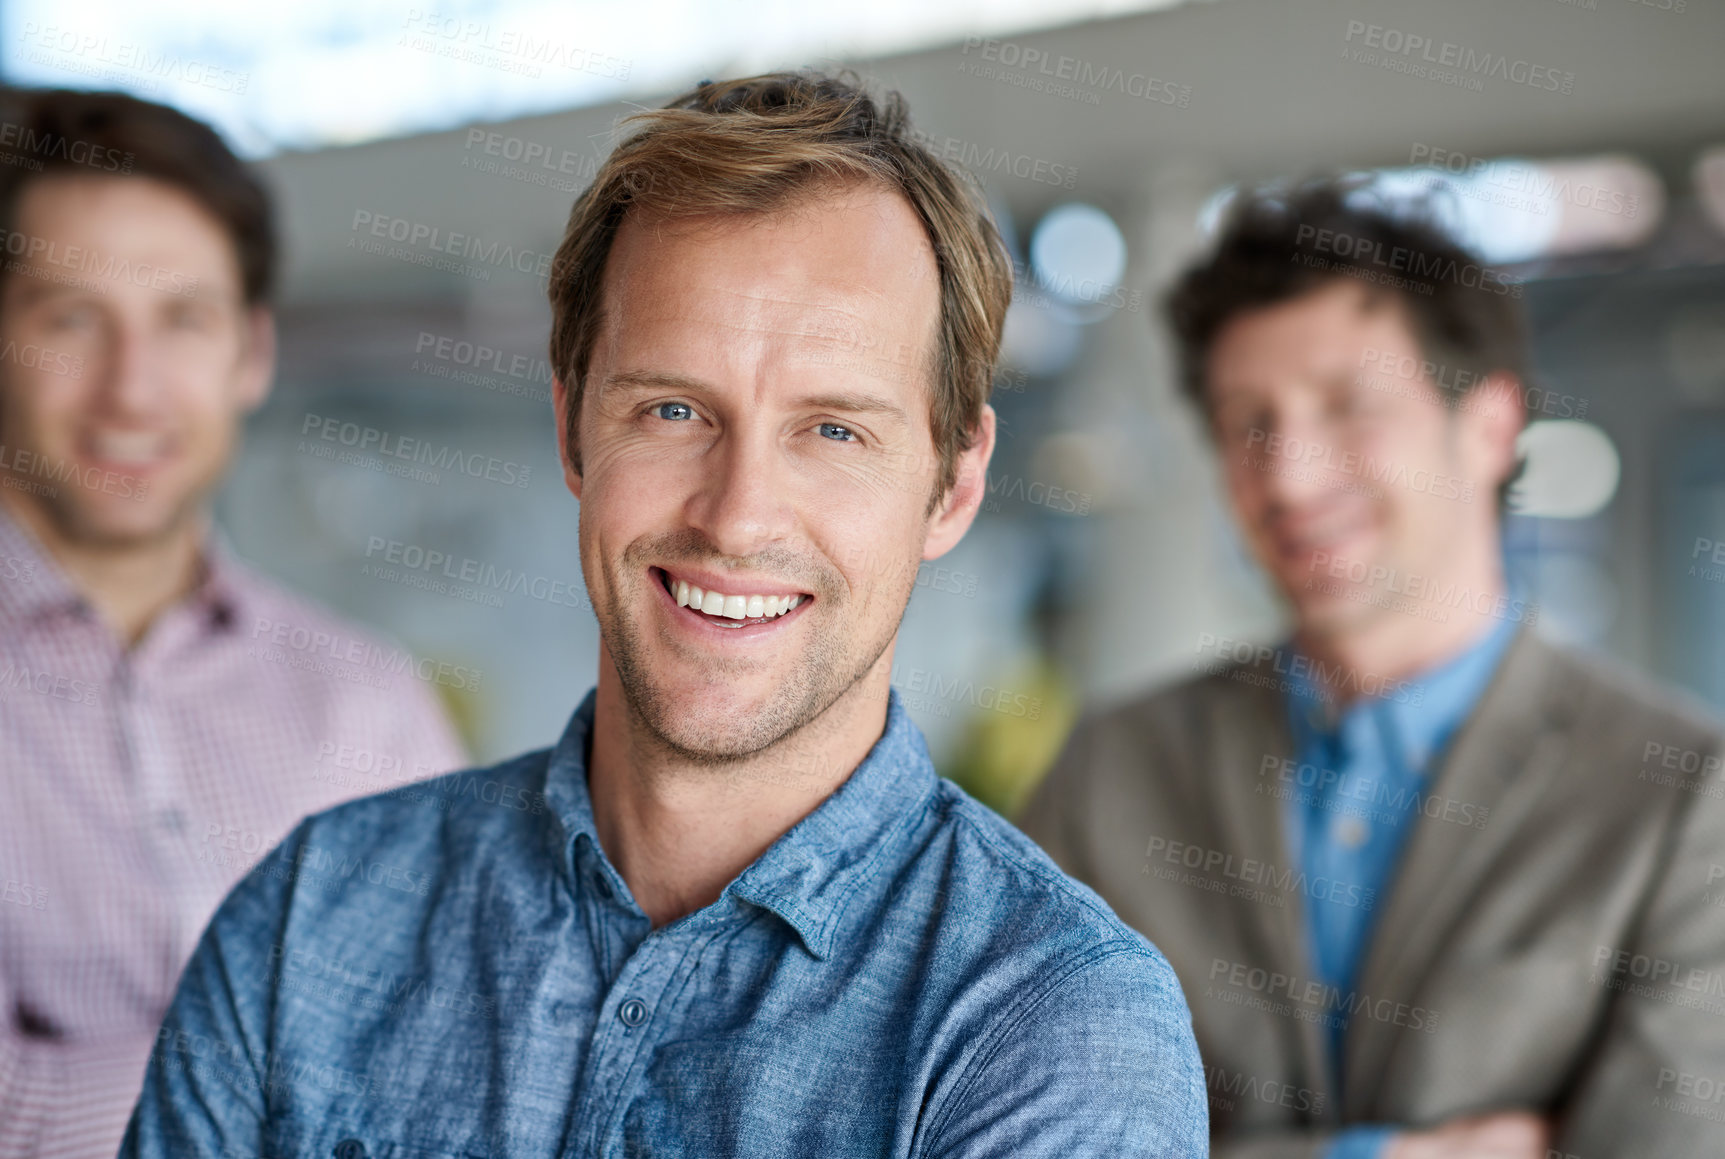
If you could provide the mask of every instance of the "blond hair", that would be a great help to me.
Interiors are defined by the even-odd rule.
[[[641,127],[614,150],[575,203],[552,265],[549,290],[553,316],[549,361],[569,393],[564,424],[571,465],[579,472],[578,431],[585,376],[599,327],[605,264],[618,230],[631,209],[666,218],[718,213],[753,215],[782,210],[796,197],[836,183],[879,183],[903,195],[922,220],[937,261],[941,303],[929,423],[940,466],[936,502],[954,483],[957,456],[970,446],[991,386],[1013,280],[1010,259],[988,212],[959,174],[913,139],[905,100],[895,91],[878,102],[853,81],[805,71],[703,83],[663,107],[628,119]]]

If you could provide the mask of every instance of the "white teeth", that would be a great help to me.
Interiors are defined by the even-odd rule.
[[[131,432],[101,431],[94,434],[91,441],[96,455],[100,458],[114,462],[132,464],[143,464],[160,457],[165,448],[166,438],[159,434]]]
[[[715,591],[705,591],[699,587],[673,577],[670,581],[670,588],[679,607],[689,607],[706,614],[740,620],[770,619],[787,613],[797,607],[804,597],[800,595],[769,596],[753,595],[729,595]]]

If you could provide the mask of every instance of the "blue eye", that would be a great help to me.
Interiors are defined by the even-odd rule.
[[[655,409],[658,417],[671,421],[683,421],[693,418],[693,409],[684,403],[662,403]]]
[[[855,441],[855,435],[849,428],[833,423],[821,423],[818,428],[819,432],[823,437],[837,441]]]

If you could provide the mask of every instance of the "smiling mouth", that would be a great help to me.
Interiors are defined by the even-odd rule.
[[[687,608],[690,613],[716,626],[731,628],[739,628],[772,623],[788,616],[802,606],[813,601],[813,596],[807,593],[777,593],[769,595],[744,592],[735,593],[703,588],[679,578],[660,568],[654,568],[657,580],[678,607]]]
[[[80,442],[79,450],[86,458],[128,469],[141,470],[155,466],[168,458],[172,450],[172,441],[169,436],[160,432],[144,432],[99,428],[87,434]]]

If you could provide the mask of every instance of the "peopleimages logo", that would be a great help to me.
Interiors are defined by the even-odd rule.
[[[1474,484],[1469,480],[1421,468],[1410,469],[1405,463],[1377,459],[1373,456],[1350,450],[1341,452],[1333,445],[1255,428],[1248,433],[1244,464],[1264,471],[1274,459],[1295,463],[1304,467],[1341,474],[1437,497],[1471,504],[1475,491]]]
[[[578,193],[596,173],[601,161],[596,155],[558,147],[524,138],[476,128],[468,130],[461,167],[482,173],[499,175],[512,180],[568,193]],[[482,155],[474,156],[476,147]]]
[[[1044,50],[994,38],[968,37],[960,53],[965,57],[975,51],[984,65],[961,61],[960,69],[974,75],[1091,104],[1100,104],[1099,90],[1184,109],[1190,105],[1192,87],[1115,67],[1063,55],[1052,56]]]
[[[531,29],[502,27],[467,18],[459,13],[447,13],[411,8],[402,26],[405,31],[398,45],[537,78],[548,68],[588,74],[609,80],[626,81],[630,77],[632,61],[543,35]]]
[[[422,585],[411,581],[415,578],[430,581],[430,591],[448,588],[441,580],[476,586],[475,591],[490,596],[513,594],[577,609],[592,608],[583,581],[559,579],[512,568],[499,568],[491,563],[468,557],[457,557],[439,550],[371,534],[366,545],[365,558],[396,566],[392,568],[377,569],[375,564],[366,564],[361,573],[417,587]],[[500,597],[491,606],[501,606]]]
[[[63,70],[106,79],[114,68],[146,79],[141,86],[150,91],[161,89],[160,81],[193,85],[239,96],[247,92],[250,74],[195,59],[182,57],[150,45],[124,41],[78,29],[25,21],[21,41],[30,51],[29,60]]]
[[[1408,275],[1412,279],[1429,283],[1448,281],[1470,289],[1481,289],[1501,296],[1522,297],[1522,286],[1501,273],[1479,265],[1402,246],[1386,246],[1380,241],[1301,223],[1296,230],[1295,245],[1322,254],[1329,254],[1368,266],[1377,266]]]
[[[476,668],[416,656],[405,650],[380,645],[366,640],[309,628],[260,616],[252,629],[252,640],[287,651],[279,655],[264,649],[255,650],[255,658],[274,661],[299,657],[307,661],[326,661],[347,665],[357,672],[369,672],[385,676],[406,675],[461,691],[479,691],[482,673]],[[313,667],[308,662],[295,667]]]
[[[16,486],[21,490],[34,490],[25,484],[36,478],[77,486],[122,498],[142,500],[148,493],[148,480],[96,467],[80,467],[75,463],[54,459],[32,450],[0,443],[0,485]],[[51,495],[57,493],[51,486],[39,491]]]
[[[1140,874],[1267,904],[1274,908],[1282,908],[1285,900],[1276,894],[1293,894],[1370,911],[1375,904],[1376,889],[1319,875],[1311,878],[1301,869],[1279,867],[1273,863],[1168,838],[1160,835],[1150,836],[1144,854],[1146,864]],[[1170,872],[1166,867],[1154,864],[1158,860],[1191,873]],[[1212,875],[1218,875],[1238,884],[1227,888]],[[1267,895],[1262,890],[1277,891]]]
[[[0,122],[0,146],[21,149],[24,155],[20,160],[32,171],[41,171],[45,158],[89,167],[100,171],[126,175],[132,174],[135,154],[115,149],[9,121]]]
[[[1489,817],[1489,808],[1423,792],[1420,788],[1368,777],[1346,780],[1340,771],[1274,754],[1264,754],[1260,766],[1258,792],[1299,801],[1303,806],[1343,815],[1358,816],[1375,823],[1395,824],[1411,810],[1431,819],[1441,820],[1473,829],[1483,829]]]
[[[1536,215],[1548,214],[1553,204],[1566,204],[1632,219],[1638,216],[1640,205],[1638,196],[1564,174],[1551,172],[1539,165],[1475,156],[1423,143],[1412,144],[1409,163],[1452,175],[1465,175],[1474,185],[1451,184],[1454,194],[1525,210]]]
[[[1322,1112],[1326,1103],[1325,1094],[1272,1079],[1264,1079],[1241,1072],[1230,1072],[1219,1066],[1205,1066],[1212,1108],[1232,1111],[1237,1100],[1258,1101],[1304,1112]]]
[[[1328,552],[1315,551],[1309,561],[1306,588],[1336,595],[1338,585],[1321,585],[1323,578],[1368,588],[1378,595],[1403,597],[1411,606],[1397,609],[1412,612],[1416,606],[1470,611],[1478,615],[1530,625],[1537,623],[1541,611],[1537,603],[1465,584],[1357,559],[1335,556]],[[1436,622],[1448,622],[1446,616]]]
[[[1410,65],[1416,60],[1424,65],[1456,70],[1471,77],[1496,78],[1527,87],[1570,94],[1575,78],[1573,73],[1446,41],[1437,41],[1420,34],[1351,19],[1346,24],[1345,43],[1361,45],[1403,65]]]
[[[6,255],[26,263],[13,272],[29,272],[29,263],[40,263],[59,267],[77,274],[89,275],[101,283],[125,281],[138,286],[177,296],[194,296],[198,288],[198,277],[149,263],[133,263],[130,259],[75,245],[64,245],[59,240],[30,235],[14,230],[0,230],[0,247]]]
[[[438,255],[447,255],[482,266],[509,269],[545,280],[549,275],[554,255],[496,241],[487,242],[477,236],[426,223],[361,208],[355,211],[350,231],[403,244],[426,260],[416,264],[430,264]],[[364,248],[363,239],[350,237],[347,248]],[[374,245],[368,252],[385,252]]]
[[[84,369],[84,358],[80,355],[71,355],[31,343],[20,345],[14,340],[8,340],[0,349],[0,363],[12,362],[28,369],[34,369],[63,377],[81,377]],[[14,272],[9,268],[16,263],[7,263],[7,272]]]
[[[1228,638],[1205,632],[1200,634],[1195,651],[1199,654],[1209,653],[1219,664],[1238,666],[1291,679],[1281,682],[1292,690],[1294,680],[1305,680],[1324,689],[1338,690],[1352,696],[1381,697],[1416,706],[1423,703],[1424,687],[1420,684],[1383,676],[1347,665],[1327,663],[1287,649]]]
[[[907,703],[914,708],[925,708],[939,716],[948,716],[951,710],[945,702],[968,704],[973,708],[1034,721],[1040,718],[1043,705],[1041,698],[989,685],[976,686],[972,681],[956,678],[949,680],[937,672],[917,667],[912,667],[902,673],[896,669],[889,673],[890,680],[903,694]]]
[[[913,139],[924,148],[947,162],[959,165],[966,174],[998,176],[1003,173],[1025,180],[1070,190],[1076,186],[1078,171],[1076,166],[1052,162],[1000,146],[984,147],[974,142],[952,137],[935,137],[913,131]]]
[[[1496,372],[1457,368],[1395,351],[1368,346],[1361,350],[1360,370],[1378,372],[1357,374],[1355,381],[1369,388],[1386,391],[1406,397],[1426,397],[1418,384],[1428,384],[1437,389],[1444,406],[1461,413],[1488,413],[1494,401],[1510,398],[1529,415],[1579,419],[1586,418],[1590,405],[1589,399],[1500,378],[1490,392],[1475,389],[1493,378]]]
[[[97,703],[97,686],[87,681],[41,669],[32,669],[25,664],[8,659],[0,662],[0,701],[14,691],[23,690],[54,699],[64,700],[94,707]]]
[[[1435,1032],[1439,1019],[1436,1011],[1417,1005],[1337,987],[1332,984],[1269,970],[1246,963],[1214,958],[1204,996],[1340,1029],[1358,1015],[1389,1025],[1425,1033]]]
[[[531,466],[450,446],[437,444],[354,422],[308,412],[303,420],[301,432],[301,450],[324,451],[331,452],[320,457],[334,457],[333,448],[319,448],[312,439],[353,449],[355,457],[372,454],[438,470],[451,470],[470,477],[522,488],[526,487],[531,477]],[[426,472],[433,483],[440,477]]]

